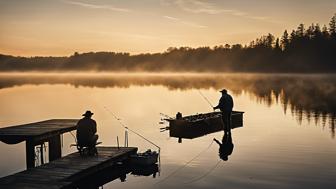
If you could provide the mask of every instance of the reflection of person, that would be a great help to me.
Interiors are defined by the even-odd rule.
[[[220,109],[222,113],[222,117],[224,125],[224,131],[226,132],[230,132],[231,128],[231,115],[233,107],[233,100],[232,96],[228,94],[226,89],[224,89],[220,91],[222,93],[222,97],[220,98],[219,103],[216,107],[212,108],[215,109],[213,110]]]
[[[84,118],[80,119],[77,124],[77,142],[79,146],[84,147],[91,147],[95,148],[96,143],[98,139],[98,135],[96,134],[97,130],[96,121],[92,119],[91,118],[93,114],[91,111],[87,111],[83,114]]]
[[[227,133],[225,132],[221,143],[216,139],[214,137],[214,141],[219,145],[219,156],[222,160],[226,161],[228,160],[228,156],[232,154],[234,146],[232,140],[232,138],[231,133]]]

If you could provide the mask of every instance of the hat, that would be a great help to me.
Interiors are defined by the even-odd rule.
[[[92,113],[92,112],[88,110],[89,111],[87,111],[83,114],[81,115],[84,116],[91,116],[95,113]]]
[[[228,156],[224,155],[219,155],[222,160],[224,161],[228,161]]]
[[[227,90],[225,89],[223,89],[219,92],[223,93],[227,93]]]

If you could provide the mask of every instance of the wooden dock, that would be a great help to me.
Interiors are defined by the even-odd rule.
[[[75,187],[75,183],[82,179],[111,166],[121,161],[127,160],[130,155],[137,153],[137,148],[131,147],[97,147],[98,151],[98,156],[80,156],[78,152],[68,155],[64,157],[40,166],[23,171],[6,177],[0,178],[0,188],[12,189],[23,188],[28,189],[37,188],[60,189],[67,188],[71,188]]]
[[[72,131],[72,130],[76,130],[76,125],[79,119],[52,119],[50,120],[42,121],[38,122],[13,126],[2,128],[0,128],[0,141],[1,141],[7,144],[16,144],[25,141],[26,143],[26,162],[27,168],[31,168],[35,166],[35,157],[34,150],[36,145],[41,145],[45,142],[49,143],[49,161],[55,160],[61,157],[61,134]],[[42,149],[41,154],[41,160],[43,156]]]

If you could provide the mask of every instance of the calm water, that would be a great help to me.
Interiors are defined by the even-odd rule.
[[[104,107],[108,108],[121,119],[123,123],[145,136],[161,147],[161,160],[160,175],[144,177],[127,174],[126,182],[122,182],[118,179],[105,184],[103,188],[182,188],[299,188],[335,188],[336,166],[336,151],[335,128],[336,106],[336,75],[274,75],[230,74],[219,75],[199,74],[106,74],[0,74],[0,127],[55,118],[80,118],[82,113],[88,109],[95,113],[93,117],[98,122],[98,133],[104,145],[116,145],[117,135],[123,144],[124,130]],[[218,90],[226,87],[235,99],[235,110],[244,111],[244,127],[232,130],[234,149],[228,161],[221,161],[218,155],[218,145],[212,142],[214,138],[221,139],[223,135],[222,131],[191,140],[184,139],[182,143],[178,143],[176,138],[170,138],[168,132],[160,132],[160,112],[173,116],[179,111],[186,115],[211,111],[210,105],[199,95],[199,89],[215,105],[220,97]],[[9,145],[0,142],[0,177],[24,170],[25,166],[25,144]],[[154,147],[138,137],[130,133],[129,146],[138,146],[141,151]],[[69,133],[64,136],[63,155],[76,151],[68,146],[75,141]]]

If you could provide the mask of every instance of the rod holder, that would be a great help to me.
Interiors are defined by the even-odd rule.
[[[119,144],[119,139],[117,135],[117,143],[118,151],[120,149]]]

